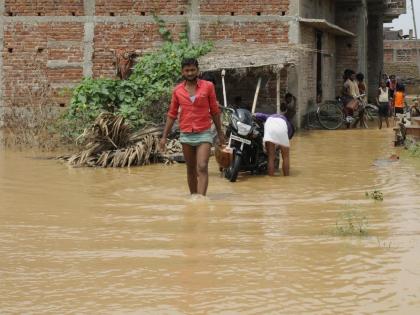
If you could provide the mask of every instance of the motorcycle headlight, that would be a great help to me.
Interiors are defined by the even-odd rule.
[[[235,131],[236,129],[237,131],[237,125],[238,119],[234,116],[232,115],[230,118],[231,125]]]
[[[252,127],[252,126],[245,124],[239,121],[238,120],[237,125],[239,135],[246,136],[248,135]]]

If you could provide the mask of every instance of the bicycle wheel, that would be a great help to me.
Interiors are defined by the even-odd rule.
[[[340,106],[340,105],[333,103],[324,103],[319,106],[317,112],[317,117],[322,127],[329,130],[333,130],[337,129],[343,124],[344,120],[344,114]]]

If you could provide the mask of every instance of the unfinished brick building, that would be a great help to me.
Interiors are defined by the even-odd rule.
[[[302,117],[309,102],[334,98],[341,85],[343,69],[350,68],[365,73],[371,89],[376,88],[377,78],[382,69],[383,44],[383,24],[405,12],[405,1],[373,0],[270,0],[264,1],[242,0],[50,0],[0,0],[0,46],[2,53],[0,60],[0,75],[3,79],[0,88],[1,106],[30,105],[28,90],[34,91],[46,82],[56,91],[54,100],[63,107],[67,104],[69,96],[60,92],[66,87],[71,88],[84,76],[113,77],[115,73],[111,49],[144,50],[156,49],[162,42],[152,15],[156,14],[163,18],[175,37],[188,28],[191,41],[210,40],[215,42],[216,48],[210,55],[202,60],[204,69],[217,71],[224,67],[233,68],[273,66],[280,75],[281,93],[289,91],[298,97],[298,117]],[[231,77],[228,93],[232,96],[245,93],[243,100],[248,103],[256,84],[252,72],[248,80],[236,81]],[[269,77],[262,86],[261,102],[272,108],[277,93],[275,79]]]
[[[411,29],[408,35],[403,35],[402,30],[392,30],[388,28],[384,28],[384,72],[389,75],[394,74],[402,80],[406,87],[406,92],[409,94],[420,94],[420,40],[414,39],[412,30]]]

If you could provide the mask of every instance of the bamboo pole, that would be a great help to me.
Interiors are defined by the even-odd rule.
[[[252,107],[252,114],[254,114],[255,113],[257,100],[260,88],[262,79],[263,78],[259,77],[256,90],[254,97],[254,99]]]
[[[221,73],[222,79],[223,93],[224,103],[224,107],[227,107],[227,99],[226,94],[225,81],[225,77],[226,71],[224,68]]]
[[[416,22],[415,15],[414,5],[413,0],[411,0],[411,4],[413,19],[414,30],[415,38],[415,46],[417,57],[416,63],[418,68],[419,73],[420,75],[420,59],[418,43],[418,38]]]
[[[281,101],[280,96],[281,78],[280,73],[281,69],[279,68],[277,72],[277,76],[276,93],[276,98],[277,114],[280,114],[280,105]]]

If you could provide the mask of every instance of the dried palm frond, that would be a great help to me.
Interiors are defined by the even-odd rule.
[[[85,144],[85,149],[78,153],[68,157],[62,157],[71,165],[77,167],[87,166],[90,167],[125,167],[145,165],[150,163],[163,162],[167,163],[171,161],[171,155],[182,152],[182,147],[177,139],[170,140],[167,145],[167,153],[163,156],[159,150],[159,140],[162,134],[163,127],[152,127],[133,132],[128,125],[124,123],[124,118],[110,113],[101,113],[90,127],[85,129],[83,133],[78,137],[78,141]]]

